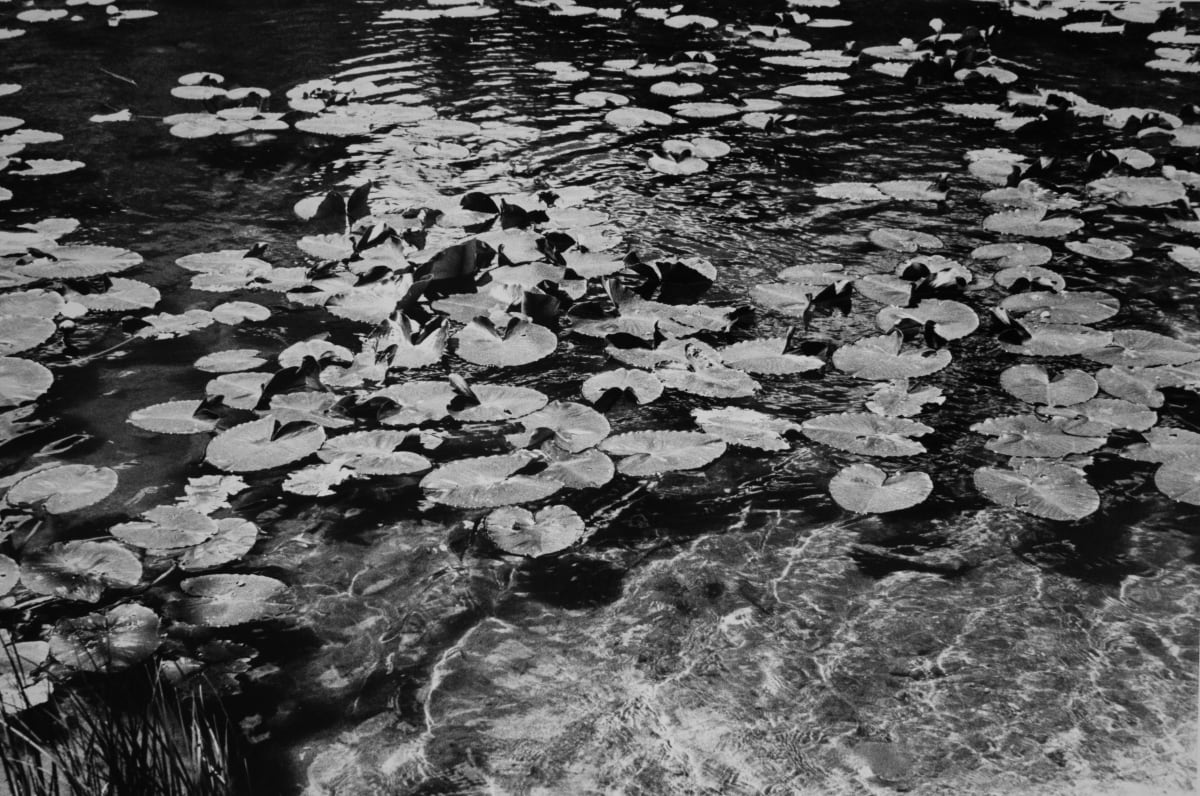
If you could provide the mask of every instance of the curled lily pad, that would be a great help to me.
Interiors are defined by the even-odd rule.
[[[471,458],[452,462],[435,469],[423,478],[420,485],[430,499],[438,503],[465,508],[495,507],[539,500],[550,496],[562,488],[563,483],[540,474],[526,475],[521,472],[539,459],[530,451],[519,451],[512,454]]]
[[[281,424],[272,416],[234,426],[221,433],[210,442],[206,454],[206,461],[227,472],[250,472],[270,469],[298,461],[317,451],[326,440],[322,426],[310,423]]]
[[[599,403],[611,390],[630,395],[639,404],[648,404],[660,397],[664,389],[661,381],[654,375],[641,370],[620,368],[594,375],[586,380],[581,387],[582,396],[591,403]]]
[[[615,474],[615,466],[609,457],[597,449],[591,448],[577,454],[570,453],[553,446],[548,446],[540,452],[547,464],[540,476],[562,482],[565,487],[573,489],[581,489],[602,486],[612,480]]]
[[[1118,312],[1120,307],[1119,300],[1107,293],[1097,291],[1079,292],[1075,291],[1053,292],[1040,290],[1016,294],[1008,297],[1000,304],[1001,308],[1015,315],[1026,315],[1042,323],[1067,324],[1091,324],[1110,318]]]
[[[1200,505],[1200,455],[1192,455],[1173,459],[1161,465],[1154,475],[1155,485],[1162,493],[1173,500],[1194,505]]]
[[[974,473],[974,483],[981,492],[995,502],[1035,516],[1062,521],[1078,520],[1095,512],[1100,506],[1099,496],[1080,470],[1065,464],[1030,460],[1015,470],[981,467]]]
[[[190,547],[210,539],[217,531],[217,522],[197,510],[182,506],[160,506],[145,512],[142,520],[115,525],[108,531],[117,539],[135,547],[159,550]]]
[[[622,434],[611,437],[601,443],[600,448],[611,455],[623,457],[617,466],[621,473],[634,476],[651,476],[671,471],[697,469],[705,466],[721,456],[726,451],[726,443],[717,437],[705,433],[682,431],[642,431]]]
[[[923,326],[928,323],[932,323],[938,335],[947,340],[952,340],[967,336],[977,328],[979,323],[978,317],[972,309],[966,305],[955,301],[935,299],[924,299],[914,307],[887,306],[880,310],[876,318],[877,324],[885,333],[906,320]]]
[[[985,445],[988,449],[1007,456],[1039,458],[1061,458],[1094,450],[1103,446],[1105,442],[1104,437],[1074,436],[1065,432],[1069,422],[1062,417],[1047,421],[1032,414],[1023,414],[991,418],[971,426],[971,430],[977,433],[997,437]]]
[[[82,671],[118,671],[126,669],[146,659],[156,651],[160,643],[158,616],[149,608],[136,604],[123,604],[102,613],[95,613],[76,618],[63,619],[56,624],[49,638],[50,652],[56,660],[72,668]]]
[[[116,471],[109,468],[78,464],[54,466],[34,473],[18,481],[8,492],[7,501],[12,505],[38,504],[50,514],[63,514],[81,509],[105,499],[117,487],[118,477]]]
[[[1112,333],[1111,343],[1098,345],[1082,352],[1086,358],[1102,364],[1146,367],[1160,365],[1181,365],[1200,360],[1200,347],[1160,334],[1140,329],[1121,329]]]
[[[830,484],[830,495],[841,507],[857,513],[882,513],[907,509],[924,501],[933,490],[933,482],[925,472],[897,472],[890,475],[883,470],[870,464],[859,463],[845,467],[836,474]]]
[[[35,400],[48,391],[53,383],[54,377],[50,370],[35,362],[15,357],[0,356],[0,409],[17,406]]]
[[[74,541],[54,544],[45,549],[25,556],[21,566],[21,580],[24,586],[35,593],[54,596],[63,599],[96,603],[107,588],[127,588],[137,585],[142,576],[142,567],[138,559],[125,547],[115,542]]]
[[[810,439],[838,449],[860,454],[886,457],[907,456],[925,452],[925,445],[912,438],[930,434],[934,430],[925,424],[902,418],[883,417],[869,413],[844,413],[818,416],[805,421],[801,426],[802,432]]]
[[[201,543],[186,549],[177,560],[181,569],[185,571],[196,571],[208,569],[241,559],[252,549],[257,539],[259,530],[254,523],[238,518],[225,518],[217,520],[217,531],[212,537]]]
[[[328,439],[317,454],[325,462],[335,462],[359,475],[370,476],[384,476],[405,475],[428,470],[431,466],[429,460],[419,454],[398,450],[399,446],[405,442],[409,435],[404,432],[388,430],[374,430],[353,433]]]
[[[586,534],[586,525],[575,511],[564,505],[547,506],[535,514],[523,508],[510,506],[495,509],[483,520],[483,526],[492,542],[503,551],[516,555],[535,557],[561,551],[578,542]]]
[[[505,328],[499,329],[485,317],[481,316],[471,321],[454,338],[457,342],[456,354],[461,358],[478,365],[507,366],[525,365],[539,360],[553,353],[558,343],[556,335],[550,330],[523,319],[512,318]]]
[[[893,228],[879,228],[874,230],[869,234],[869,238],[876,246],[892,251],[906,253],[944,248],[944,244],[941,239],[931,234],[917,231]]]
[[[781,437],[785,433],[800,430],[800,426],[792,422],[776,418],[761,412],[742,408],[727,407],[713,410],[695,409],[692,414],[695,421],[705,432],[730,444],[763,450],[788,450],[791,446]]]
[[[611,429],[608,421],[603,415],[591,408],[578,403],[557,401],[549,404],[544,408],[517,420],[524,428],[524,432],[508,436],[508,441],[516,447],[537,446],[548,439],[565,451],[576,453],[594,446],[609,435]]]
[[[287,585],[273,578],[250,574],[211,574],[183,580],[180,586],[186,596],[169,605],[170,614],[181,621],[206,627],[231,627],[276,616],[290,607],[286,597]]]
[[[863,338],[850,345],[841,347],[834,353],[833,362],[836,367],[859,378],[871,380],[887,380],[899,378],[914,378],[929,375],[938,371],[950,364],[952,356],[947,349],[934,350],[924,349],[902,350],[904,343],[903,335],[897,331],[890,334]]]
[[[926,404],[943,404],[946,399],[940,387],[926,387],[910,390],[908,379],[896,379],[879,385],[866,405],[871,412],[887,417],[909,417],[920,413]]]
[[[1026,403],[1056,406],[1065,406],[1089,400],[1096,395],[1098,388],[1096,380],[1086,372],[1075,369],[1064,370],[1052,379],[1043,367],[1029,364],[1012,366],[1001,373],[1000,382],[1005,391]]]
[[[217,424],[217,418],[209,415],[202,410],[202,402],[198,400],[181,400],[157,404],[132,412],[127,421],[140,428],[157,433],[174,434],[183,434],[206,433],[213,430]]]

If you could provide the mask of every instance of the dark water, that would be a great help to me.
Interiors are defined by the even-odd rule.
[[[918,418],[935,427],[919,465],[937,486],[923,507],[893,515],[853,516],[828,499],[829,478],[857,458],[799,438],[778,455],[733,448],[710,467],[572,493],[568,503],[589,521],[589,541],[565,554],[524,562],[499,556],[470,531],[479,515],[425,504],[411,482],[344,489],[335,498],[305,499],[279,491],[282,475],[255,476],[234,507],[264,531],[251,556],[228,569],[274,575],[291,585],[296,607],[281,619],[212,634],[256,647],[252,661],[212,667],[233,712],[279,768],[284,793],[870,793],[1187,793],[1196,783],[1197,509],[1157,493],[1148,467],[1116,456],[1130,432],[1100,452],[1089,478],[1102,494],[1101,511],[1074,524],[1045,521],[995,506],[974,489],[972,471],[998,459],[968,427],[988,415],[1020,412],[996,376],[1013,363],[982,333],[955,344],[954,364],[931,378],[949,400]],[[176,257],[267,242],[273,266],[311,265],[294,241],[310,231],[291,206],[312,193],[376,181],[376,209],[401,210],[412,196],[588,185],[630,251],[709,257],[720,269],[712,303],[748,303],[749,290],[789,266],[834,260],[853,273],[890,271],[903,257],[867,243],[870,231],[885,225],[936,233],[956,259],[997,237],[981,229],[984,185],[964,170],[967,150],[1004,146],[1031,157],[1054,153],[1078,189],[1085,155],[1102,146],[1140,146],[1132,136],[1093,123],[1066,140],[1034,142],[943,111],[943,103],[1002,102],[1005,88],[944,82],[916,87],[857,67],[839,100],[785,100],[790,126],[760,131],[735,120],[670,128],[671,135],[713,135],[733,150],[698,176],[664,179],[644,164],[663,132],[617,130],[571,98],[581,90],[614,90],[649,108],[668,109],[645,80],[601,70],[602,61],[704,49],[717,55],[718,73],[702,78],[705,100],[769,96],[800,73],[762,64],[762,52],[718,31],[673,31],[650,19],[551,16],[545,9],[504,5],[488,19],[392,20],[377,2],[164,3],[155,18],[106,27],[89,7],[84,20],[25,25],[26,36],[1,42],[6,81],[24,88],[0,100],[0,112],[65,135],[35,156],[85,160],[85,170],[23,182],[0,172],[15,198],[0,205],[5,230],[48,217],[76,217],[83,225],[65,241],[127,246],[146,260],[127,275],[158,287],[164,312],[252,299],[273,310],[266,323],[211,327],[176,340],[132,343],[116,355],[76,368],[58,337],[35,353],[57,376],[36,412],[48,426],[0,447],[6,475],[43,462],[43,450],[69,438],[55,458],[119,469],[114,495],[56,532],[84,538],[181,494],[186,478],[215,471],[202,460],[209,436],[152,436],[124,422],[133,409],[201,395],[209,378],[191,363],[212,350],[255,347],[268,356],[318,332],[347,343],[365,328],[263,291],[216,294],[193,290]],[[262,142],[173,139],[161,117],[191,109],[168,93],[179,75],[201,69],[270,90],[279,111],[287,89],[313,78],[370,79],[383,97],[414,93],[444,117],[528,127],[520,141],[465,140],[473,154],[455,162],[412,158],[403,129],[348,143],[290,132]],[[951,30],[1001,24],[992,51],[1020,76],[1019,87],[1069,90],[1104,105],[1178,109],[1194,99],[1195,77],[1166,78],[1141,66],[1153,51],[1139,31],[1120,37],[1066,36],[1052,23],[1019,23],[987,3],[845,1],[839,9],[799,9],[852,21],[850,27],[800,30],[817,50],[925,37],[935,16]],[[1126,240],[1136,253],[1128,263],[1066,262],[1060,241],[1051,243],[1073,289],[1106,289],[1122,298],[1123,311],[1101,328],[1145,328],[1200,341],[1199,276],[1166,262],[1160,247],[1195,239],[1134,215],[1109,214],[1084,232]],[[793,421],[861,408],[873,385],[832,370],[822,376],[766,380],[750,406]],[[473,379],[536,386],[553,399],[577,400],[579,380],[609,367],[600,348],[573,341],[544,363],[509,373],[458,364]],[[847,206],[817,197],[814,187],[838,181],[931,180],[950,173],[947,202]],[[718,403],[676,393],[650,407],[610,412],[613,431],[690,427],[689,410]],[[842,344],[875,332],[867,302],[848,318],[816,318],[808,335]],[[1196,393],[1169,389],[1159,425],[1198,429]],[[115,321],[80,320],[74,343],[83,353],[125,338]],[[696,8],[724,22],[769,20],[773,3]],[[535,63],[568,60],[592,75],[579,83],[554,82]],[[759,307],[753,334],[781,334],[791,321]],[[89,124],[88,116],[128,107],[131,123]],[[184,654],[191,630],[168,629],[170,654]],[[1170,150],[1171,164],[1196,169],[1195,150]],[[982,316],[999,293],[965,298]]]

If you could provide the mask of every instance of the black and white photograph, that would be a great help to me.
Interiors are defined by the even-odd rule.
[[[1190,796],[1200,789],[1200,0],[0,0],[0,796]]]

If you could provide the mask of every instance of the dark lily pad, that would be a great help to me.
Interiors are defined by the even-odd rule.
[[[7,501],[14,505],[39,505],[50,514],[63,514],[81,509],[103,500],[116,488],[118,481],[117,472],[111,468],[77,464],[55,466],[35,472],[18,481],[8,492]]]
[[[540,474],[528,475],[520,473],[539,458],[533,453],[526,450],[510,454],[463,459],[443,465],[426,475],[419,483],[430,500],[447,505],[465,508],[486,508],[530,502],[548,497],[563,487],[563,483]]]
[[[186,596],[168,605],[170,615],[179,620],[204,627],[230,627],[274,617],[290,608],[286,595],[287,585],[273,578],[250,574],[211,574],[183,580],[180,586]]]
[[[1015,470],[981,467],[975,472],[974,483],[981,492],[995,502],[1035,516],[1062,521],[1078,520],[1095,512],[1100,506],[1099,496],[1079,470],[1068,465],[1050,462],[1030,461]]]
[[[727,407],[713,410],[696,409],[692,412],[695,422],[707,433],[733,445],[771,451],[788,450],[791,446],[782,437],[786,432],[800,432],[800,425],[774,417],[764,413],[744,408]]]
[[[305,423],[281,425],[274,417],[267,417],[235,426],[221,433],[210,442],[205,459],[211,464],[228,472],[250,472],[270,469],[298,461],[316,452],[325,441],[325,432],[320,425]]]
[[[913,438],[923,436],[933,432],[933,428],[922,423],[902,418],[883,417],[870,413],[843,413],[824,415],[811,418],[801,425],[802,431],[808,438],[831,447],[859,454],[885,457],[908,456],[926,452],[924,445]]]
[[[717,437],[705,433],[682,431],[641,431],[626,433],[610,437],[600,444],[600,448],[611,455],[622,457],[617,466],[618,472],[633,476],[651,476],[671,471],[697,469],[705,466],[721,456],[726,451],[726,443]]]
[[[890,334],[863,338],[850,345],[839,348],[833,355],[833,364],[841,370],[857,377],[870,380],[887,380],[899,378],[915,378],[935,373],[950,364],[952,356],[948,350],[917,349],[902,351],[904,343],[903,335],[897,331]]]
[[[21,563],[21,580],[24,586],[35,593],[53,596],[63,599],[96,603],[107,588],[131,588],[141,580],[142,567],[138,559],[125,547],[115,542],[72,541],[54,544],[44,550],[27,555]]]
[[[159,618],[150,608],[136,604],[117,605],[106,612],[89,614],[76,618],[62,619],[55,626],[49,637],[50,652],[56,660],[76,670],[116,672],[126,669],[149,658],[160,645]]]
[[[985,445],[988,449],[1004,455],[1021,457],[1044,458],[1061,458],[1098,449],[1106,443],[1104,437],[1074,436],[1066,432],[1069,421],[1061,417],[1048,421],[1030,413],[991,418],[971,426],[971,430],[980,434],[997,437]]]
[[[1001,373],[1000,382],[1005,391],[1026,403],[1053,406],[1065,406],[1087,401],[1096,395],[1098,388],[1096,380],[1086,372],[1075,369],[1064,370],[1052,380],[1046,370],[1040,366],[1030,364],[1012,366]]]
[[[561,551],[577,543],[586,533],[586,525],[575,511],[564,505],[553,505],[540,510],[536,514],[520,507],[502,507],[491,512],[483,521],[483,526],[492,542],[504,552],[530,557],[536,557]]]
[[[907,509],[924,501],[932,491],[933,483],[929,476],[922,472],[900,472],[889,474],[871,464],[861,463],[845,467],[836,474],[830,483],[830,496],[843,508],[858,513],[883,513]]]

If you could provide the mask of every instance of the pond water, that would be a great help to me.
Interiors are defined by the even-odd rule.
[[[4,236],[4,292],[113,290],[113,286],[20,271],[58,243],[129,248],[144,260],[119,274],[158,290],[154,307],[55,311],[45,340],[4,352],[49,367],[54,384],[22,408],[6,383],[2,484],[15,489],[34,468],[68,463],[116,470],[116,487],[82,509],[40,515],[10,495],[2,554],[20,568],[0,609],[17,638],[65,637],[61,622],[135,600],[163,617],[138,664],[206,679],[250,738],[279,793],[1079,793],[1190,793],[1195,786],[1200,443],[1171,454],[1141,443],[1152,427],[1200,433],[1200,255],[1186,197],[1200,187],[1195,72],[1148,69],[1157,48],[1197,44],[1148,41],[1151,32],[1200,23],[1192,11],[1105,35],[1062,30],[1101,15],[1077,2],[1065,19],[1036,19],[984,2],[692,3],[685,9],[594,14],[564,3],[418,4],[362,2],[154,3],[155,16],[109,25],[105,7],[71,6],[65,18],[18,17],[56,4],[0,5],[4,67],[0,114],[63,137],[11,152],[0,176],[2,230],[71,217],[79,228],[36,241]],[[876,314],[909,287],[890,276],[915,256],[944,255],[970,268],[966,278],[924,284],[924,299],[958,300],[982,320],[966,337],[929,325],[904,344],[926,361],[953,354],[909,387],[942,390],[910,419],[924,423],[918,455],[878,458],[841,432],[825,445],[809,420],[865,411],[882,380],[833,361],[794,375],[759,374],[750,394],[671,388],[646,406],[624,400],[604,409],[612,433],[699,430],[692,412],[742,406],[783,422],[761,450],[746,445],[751,430],[723,430],[729,446],[692,466],[622,467],[614,479],[526,504],[533,511],[563,503],[587,528],[566,549],[535,557],[507,556],[484,527],[493,502],[463,508],[413,473],[370,477],[310,468],[312,455],[274,467],[230,466],[246,483],[199,513],[257,525],[254,547],[211,566],[175,567],[183,544],[139,542],[137,533],[184,534],[182,515],[137,532],[121,527],[220,474],[209,442],[252,415],[265,375],[201,434],[156,434],[127,421],[131,413],[163,402],[202,399],[216,375],[193,364],[214,351],[254,349],[270,374],[281,351],[317,335],[357,353],[376,321],[372,295],[396,295],[393,277],[359,271],[336,285],[301,272],[348,250],[343,239],[296,241],[337,227],[297,217],[297,201],[370,183],[373,213],[410,236],[395,248],[415,264],[475,233],[516,253],[555,224],[582,245],[647,262],[705,258],[717,276],[698,303],[746,309],[731,326],[690,336],[713,346],[785,336],[842,350],[881,331]],[[179,138],[162,119],[206,105],[172,96],[181,75],[206,71],[271,92],[266,111],[288,111],[288,91],[321,79],[359,105],[349,136],[285,131]],[[1076,350],[999,331],[989,314],[1008,294],[981,245],[1018,240],[1050,247],[1042,279],[1061,275],[1068,291],[1109,293],[1121,308],[1069,333],[1096,337]],[[552,401],[581,402],[584,380],[621,366],[598,337],[578,333],[598,313],[614,314],[599,278],[584,284],[580,284],[551,356],[508,368],[446,354],[426,368],[390,371],[386,384],[464,376],[473,384],[533,387]],[[116,537],[142,561],[143,574],[87,600],[60,600],[30,572],[51,543]],[[1095,373],[1113,401],[1038,412],[1070,418],[1034,432],[973,432],[985,419],[1034,413],[1001,380],[1017,364]],[[908,55],[859,51],[931,36],[935,17],[948,33],[997,28],[975,51],[998,73],[899,79]],[[850,512],[829,494],[833,476],[855,463],[928,474],[933,492],[896,512]],[[510,453],[519,425],[448,421],[444,410],[403,443],[439,467],[456,459]],[[1056,235],[991,218],[1013,163],[1053,191],[1007,199],[1079,221]],[[733,103],[704,118],[624,127],[575,96],[610,91],[657,112],[686,101]],[[262,244],[267,270],[209,291],[178,258]],[[132,317],[213,309],[231,300],[260,304],[270,315],[143,337]],[[729,146],[697,174],[665,176],[646,165],[662,141],[699,135]],[[261,575],[286,583],[286,598],[184,595],[180,580],[215,574]],[[475,228],[496,222],[454,209],[471,190],[548,212],[526,232]],[[328,437],[379,427],[379,412],[340,414],[311,402],[278,419],[315,421]],[[1172,166],[1169,201],[1142,201],[1132,181],[1116,199],[1090,183],[1104,177],[1159,177]],[[1108,121],[1120,107],[1178,115],[1151,134]],[[856,280],[849,313],[825,310],[813,295],[837,279]],[[780,303],[770,284],[806,285],[784,269],[833,263],[810,274],[808,298]],[[382,384],[339,382],[326,371],[333,398],[356,393],[360,408]],[[83,162],[64,174],[20,176],[37,157]],[[649,77],[605,64],[615,59],[688,66]],[[671,99],[649,88],[660,80],[700,83],[701,95]],[[1020,474],[1017,492],[983,489],[979,473]],[[8,304],[0,315],[14,341],[34,321]],[[922,251],[877,229],[911,230],[938,237]],[[874,450],[916,442],[888,422]],[[811,48],[743,26],[784,24]],[[836,86],[827,98],[776,93],[794,85]],[[1177,341],[1128,342],[1120,330],[1146,330]],[[662,21],[679,13],[708,15],[677,29]],[[822,57],[807,69],[763,58]],[[89,121],[128,108],[129,121]],[[286,391],[313,389],[300,372]],[[47,677],[69,678],[51,656]],[[1019,130],[1013,115],[1042,118]]]

